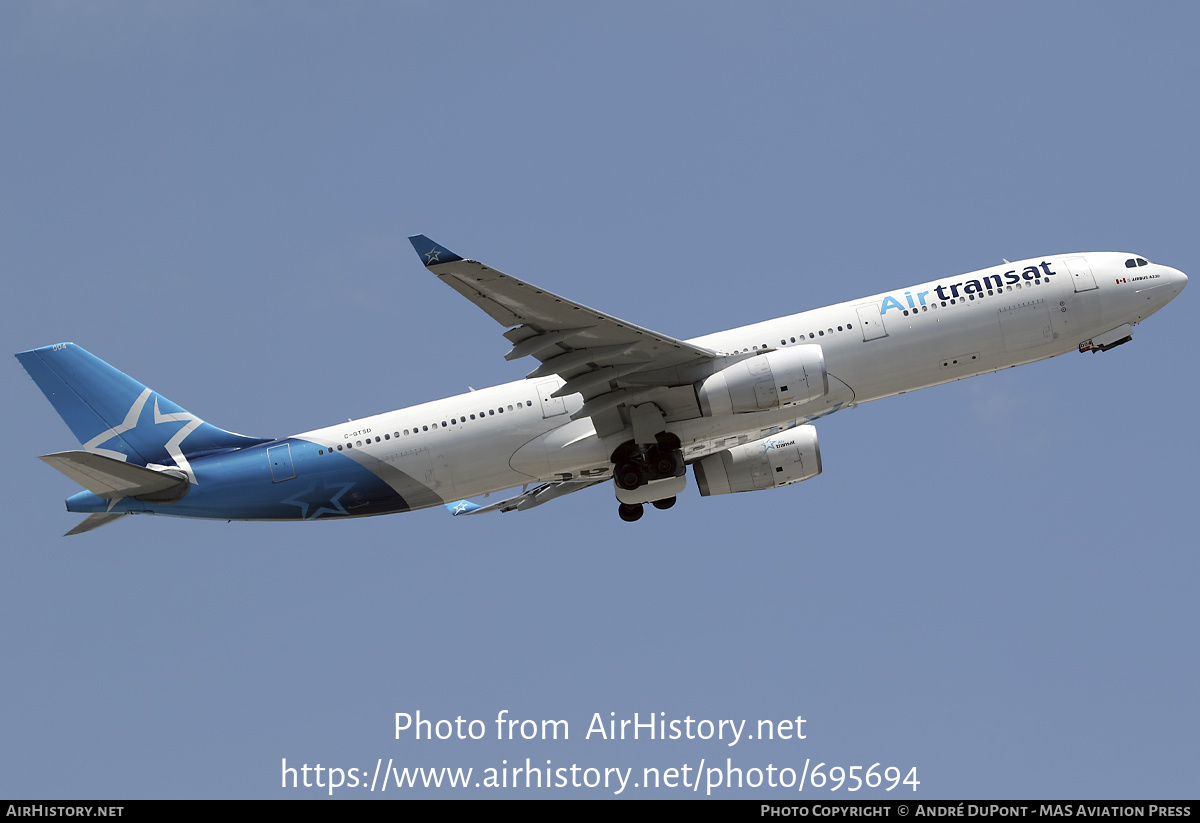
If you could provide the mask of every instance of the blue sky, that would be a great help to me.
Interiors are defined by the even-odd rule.
[[[422,269],[404,238],[423,231],[455,251],[639,324],[684,338],[1034,255],[1125,249],[1194,274],[1198,125],[1194,4],[621,4],[7,3],[0,7],[0,105],[4,126],[0,235],[6,295],[1,333],[9,353],[71,339],[216,425],[253,435],[281,436],[521,377],[497,325]],[[77,538],[60,537],[78,521],[60,502],[77,488],[35,457],[76,443],[13,358],[4,374],[4,424],[13,437],[0,479],[9,507],[0,634],[0,795],[46,797],[308,797],[320,790],[281,790],[281,765],[487,767],[518,764],[634,769],[720,763],[749,768],[884,764],[917,769],[920,797],[1194,797],[1199,558],[1189,521],[1196,497],[1189,290],[1115,351],[1045,362],[866,405],[820,422],[824,475],[786,490],[701,499],[691,486],[674,509],[622,524],[609,488],[595,488],[528,513],[453,519],[439,509],[335,524],[216,523],[133,517]],[[585,741],[593,714],[623,718],[806,719],[804,741]],[[394,739],[395,712],[485,720],[492,735],[480,741]],[[515,719],[567,719],[570,741],[495,741],[493,720],[502,709]],[[607,788],[529,790],[539,797],[612,796]],[[522,796],[525,790],[439,790],[433,796]],[[685,789],[628,790],[624,797],[684,797]],[[763,787],[713,796],[798,797]]]

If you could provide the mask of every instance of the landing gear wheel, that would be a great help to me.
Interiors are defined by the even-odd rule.
[[[669,498],[652,501],[652,505],[657,509],[661,510],[665,510],[669,509],[675,505],[677,498],[675,497],[671,497]]]
[[[662,454],[656,457],[654,463],[654,468],[657,474],[660,478],[673,477],[676,473],[676,462],[673,454]]]
[[[632,491],[638,488],[642,485],[642,475],[639,469],[635,465],[627,463],[619,467],[615,475],[615,479],[616,483],[620,488]]]
[[[643,516],[644,508],[642,504],[620,504],[618,509],[620,518],[626,522],[634,522],[638,520]]]

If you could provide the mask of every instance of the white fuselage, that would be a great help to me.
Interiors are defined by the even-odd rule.
[[[1187,277],[1175,269],[1147,262],[1128,268],[1125,261],[1141,259],[1123,253],[1086,253],[1025,260],[700,337],[687,342],[723,353],[752,352],[812,343],[821,345],[829,377],[829,394],[816,400],[766,411],[668,420],[688,461],[810,421],[844,407],[1072,352],[1094,337],[1136,323],[1161,308],[1183,289]],[[608,457],[629,433],[598,437],[589,418],[572,421],[569,416],[583,405],[581,396],[549,397],[564,381],[551,377],[517,381],[297,435],[326,448],[351,445],[356,460],[387,464],[426,486],[432,493],[412,506],[418,508],[540,481],[607,476],[613,469]]]

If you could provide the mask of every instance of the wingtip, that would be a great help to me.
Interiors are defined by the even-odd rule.
[[[418,234],[409,237],[410,242],[426,267],[430,267],[437,264],[458,261],[464,259],[422,234]]]

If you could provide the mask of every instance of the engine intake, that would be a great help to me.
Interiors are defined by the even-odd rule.
[[[801,404],[828,394],[828,377],[821,345],[807,344],[777,350],[740,361],[719,371],[696,384],[696,391],[702,414],[709,417],[729,414],[761,411],[789,404]]]
[[[822,467],[816,430],[810,424],[708,456],[692,465],[701,496],[707,496],[774,488],[809,479],[821,473]]]

